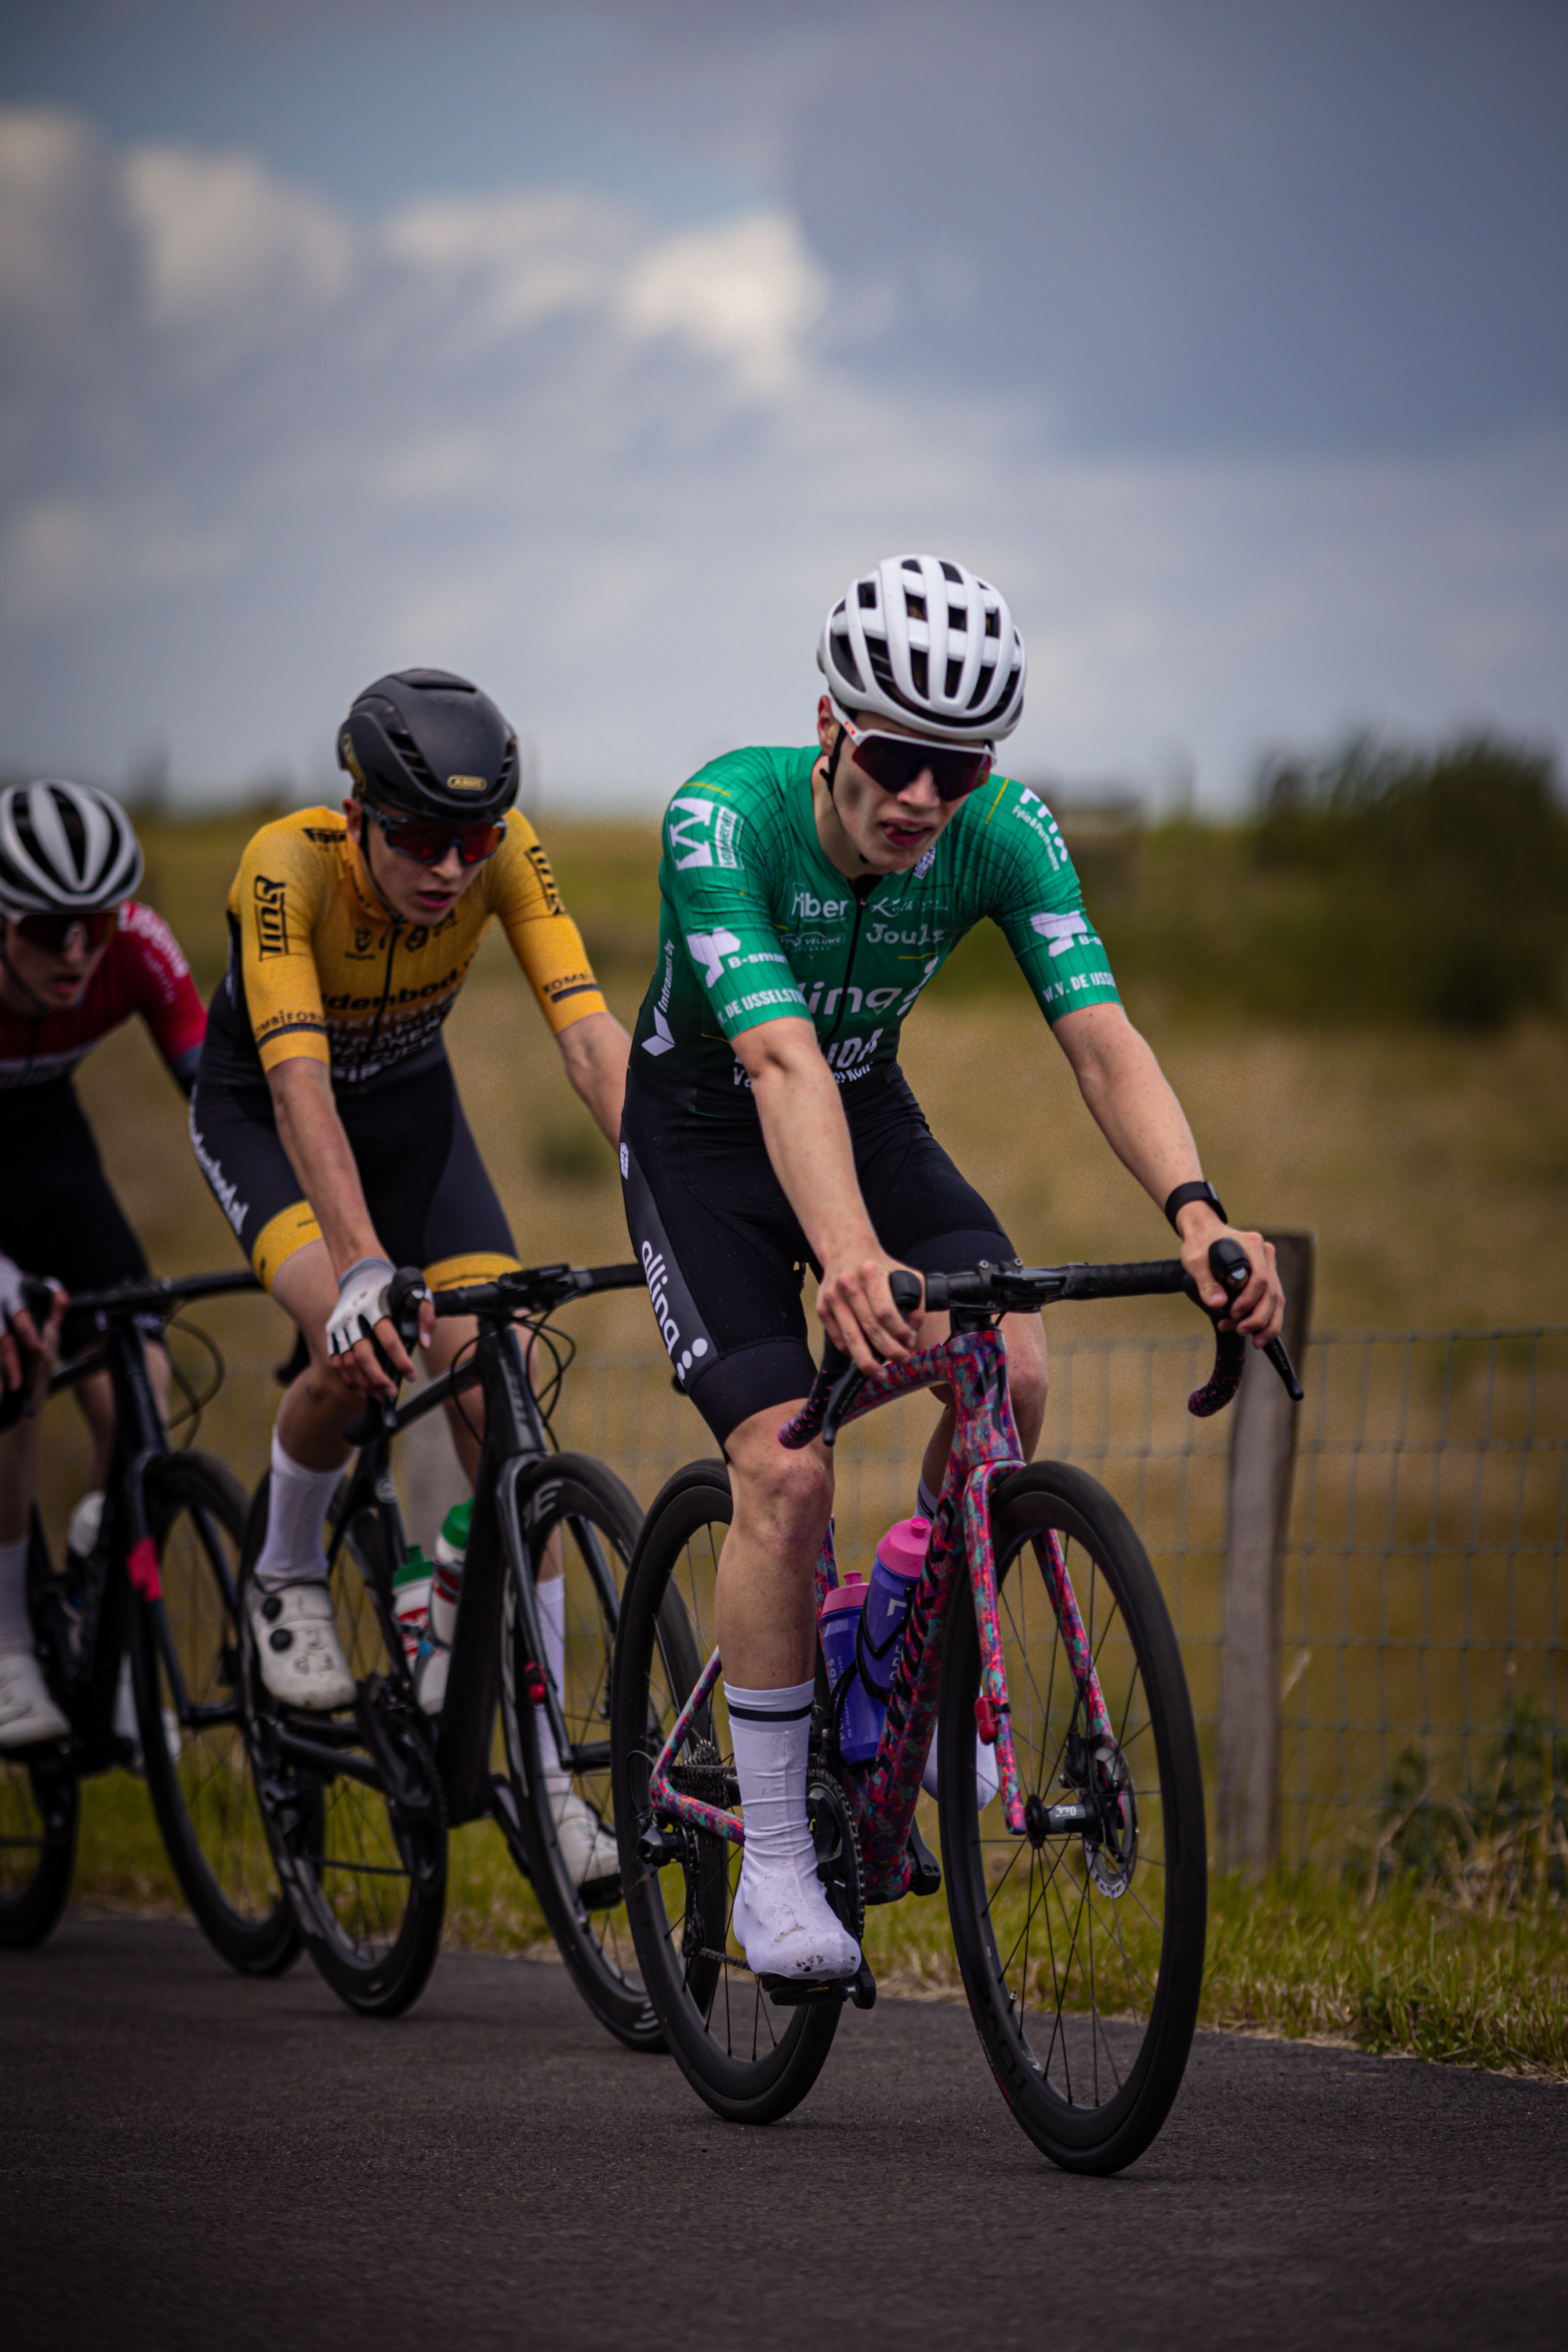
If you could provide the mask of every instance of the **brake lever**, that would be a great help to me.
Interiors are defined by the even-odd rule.
[[[1212,1243],[1208,1253],[1211,1270],[1226,1291],[1228,1299],[1234,1300],[1250,1279],[1251,1265],[1240,1244],[1226,1237]],[[1262,1351],[1281,1381],[1292,1402],[1302,1402],[1305,1393],[1282,1339],[1276,1338],[1267,1342]],[[1212,1310],[1208,1310],[1217,1328],[1218,1315]]]
[[[825,1411],[820,1433],[825,1445],[831,1448],[867,1377],[830,1338],[825,1345],[822,1372],[836,1377]],[[900,1312],[907,1316],[920,1309],[923,1287],[921,1277],[900,1268],[889,1276],[889,1292]],[[845,1368],[836,1372],[835,1359]]]

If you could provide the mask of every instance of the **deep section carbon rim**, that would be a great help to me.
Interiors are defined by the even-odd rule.
[[[1142,1544],[1112,1499],[1083,1473],[1042,1465],[1002,1482],[993,1513],[1005,1671],[1015,1751],[1030,1827],[1021,1839],[1007,1831],[1000,1797],[979,1808],[973,1759],[979,1647],[971,1597],[962,1591],[949,1637],[942,1700],[941,1801],[943,1854],[954,1936],[971,2005],[993,2065],[1021,2125],[1055,2160],[1071,2168],[1113,2171],[1140,2154],[1163,2121],[1185,2065],[1201,1986],[1206,1899],[1202,1788],[1190,1706],[1170,1621]],[[1086,1633],[1110,1723],[1110,1737],[1096,1736],[1053,1599],[1053,1537]],[[1050,1811],[1067,1805],[1089,1822],[1055,1830]]]

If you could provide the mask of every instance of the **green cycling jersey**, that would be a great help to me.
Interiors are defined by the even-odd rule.
[[[850,884],[828,861],[816,832],[810,782],[816,749],[744,748],[710,762],[672,798],[663,825],[659,958],[637,1021],[631,1066],[639,1083],[689,1113],[713,1118],[754,1118],[748,1081],[731,1042],[746,1030],[779,1017],[810,1017],[826,1062],[844,1087],[895,1062],[902,1021],[959,940],[984,917],[998,923],[1048,1022],[1089,1004],[1119,1001],[1102,942],[1085,914],[1079,885],[1053,814],[1030,787],[995,776],[961,805],[942,836],[910,871]]]

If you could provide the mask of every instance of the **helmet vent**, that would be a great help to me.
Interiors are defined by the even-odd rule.
[[[443,785],[429,766],[411,732],[398,719],[388,718],[384,723],[387,739],[416,782],[437,795],[443,794]]]
[[[926,599],[921,595],[907,594],[906,599],[906,608],[910,619],[924,621],[928,618]]]
[[[942,560],[939,565],[944,579],[954,584],[962,584],[963,575],[959,569],[950,561]]]
[[[858,605],[862,610],[876,610],[878,603],[878,583],[874,580],[862,580],[858,584]]]

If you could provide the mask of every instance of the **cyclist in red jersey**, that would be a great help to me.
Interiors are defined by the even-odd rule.
[[[19,1267],[53,1279],[68,1294],[146,1276],[146,1259],[102,1171],[95,1141],[70,1081],[75,1066],[99,1040],[134,1013],[143,1018],[179,1087],[189,1096],[205,1032],[205,1011],[177,943],[161,916],[131,898],[142,872],[142,854],[128,818],[109,796],[92,788],[49,780],[0,792],[0,1087],[5,1097],[5,1149],[0,1153],[0,1390],[14,1391],[42,1372],[46,1340],[22,1306]],[[38,1423],[27,1417],[0,1434],[0,1748],[62,1737],[68,1727],[39,1668],[26,1606],[26,1532],[38,1474]],[[76,1388],[94,1444],[89,1487],[72,1516],[70,1549],[86,1553],[95,1541],[114,1425],[110,1377],[100,1372]],[[69,1352],[87,1342],[91,1324],[67,1310],[54,1331]],[[161,1394],[166,1391],[166,1359],[156,1346],[149,1359]]]

